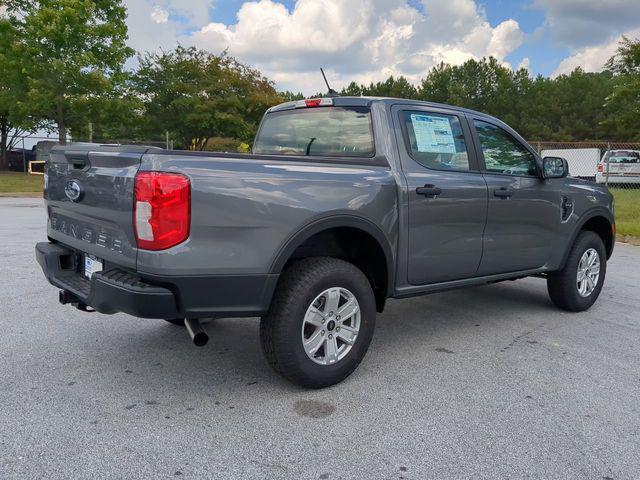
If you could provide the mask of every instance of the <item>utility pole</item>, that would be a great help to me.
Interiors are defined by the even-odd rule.
[[[610,156],[610,152],[611,146],[610,148],[610,143],[607,143],[607,153],[606,172],[605,184],[608,188],[609,174]]]
[[[90,122],[88,123],[89,135],[89,142],[92,143],[93,143],[93,126],[92,122]]]

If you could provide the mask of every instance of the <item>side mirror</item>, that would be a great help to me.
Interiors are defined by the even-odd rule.
[[[544,157],[542,160],[542,167],[543,173],[542,177],[545,179],[556,178],[561,178],[565,177],[569,175],[569,168],[567,160],[563,158],[559,157]]]

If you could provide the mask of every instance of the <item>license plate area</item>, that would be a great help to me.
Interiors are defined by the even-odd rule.
[[[86,278],[91,279],[92,275],[103,270],[103,261],[92,255],[84,254],[84,264],[83,273]]]

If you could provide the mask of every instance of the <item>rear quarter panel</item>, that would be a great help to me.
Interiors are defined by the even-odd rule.
[[[209,154],[168,152],[148,154],[143,157],[141,170],[176,171],[189,176],[192,188],[192,214],[190,235],[187,241],[166,251],[154,252],[139,250],[137,270],[144,273],[167,275],[202,275],[268,273],[281,249],[305,227],[321,219],[339,215],[355,216],[368,220],[379,228],[389,243],[390,251],[396,252],[398,212],[397,188],[393,174],[388,166],[348,163],[341,159],[320,162],[300,161],[261,156],[232,157],[213,153]]]

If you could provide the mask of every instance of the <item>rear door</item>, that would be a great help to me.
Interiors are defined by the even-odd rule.
[[[469,119],[480,163],[488,188],[488,212],[483,244],[483,255],[478,274],[483,275],[498,274],[542,267],[550,258],[561,222],[561,202],[571,201],[561,196],[561,192],[552,181],[542,181],[539,177],[536,153],[511,131],[499,123],[487,118],[470,115]]]
[[[482,235],[486,219],[487,203],[487,186],[479,170],[469,130],[462,114],[452,110],[426,107],[397,105],[392,108],[392,115],[402,136],[398,141],[401,163],[408,187],[408,282],[415,285],[427,284],[466,278],[474,276],[478,268],[482,253]]]
[[[48,237],[107,262],[135,269],[137,251],[133,228],[133,200],[135,176],[140,166],[141,158],[147,147],[114,147],[91,145],[73,145],[53,148],[47,163],[44,195],[48,214]]]

